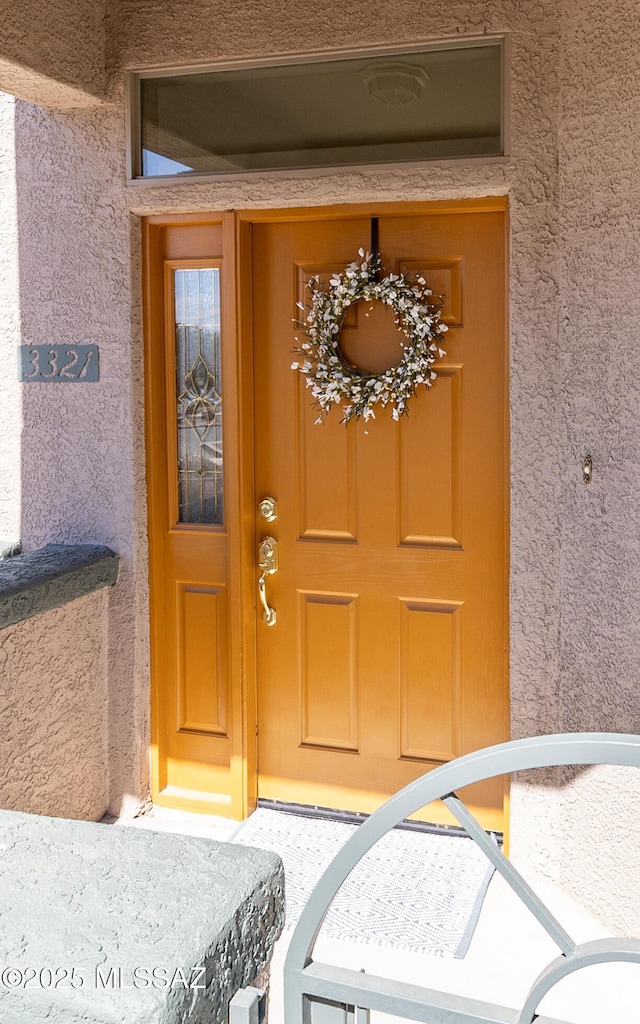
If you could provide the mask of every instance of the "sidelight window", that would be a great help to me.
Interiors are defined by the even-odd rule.
[[[174,270],[176,366],[178,497],[179,522],[221,525],[223,521],[223,479],[220,317],[220,267],[179,269]]]

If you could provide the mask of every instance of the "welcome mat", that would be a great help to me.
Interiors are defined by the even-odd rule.
[[[323,925],[322,934],[350,942],[380,944],[448,958],[463,958],[468,948],[494,868],[471,839],[395,829],[380,840],[358,863],[333,902]],[[274,851],[281,857],[285,868],[286,928],[294,927],[312,890],[327,866],[358,826],[260,808],[236,832],[231,842]]]

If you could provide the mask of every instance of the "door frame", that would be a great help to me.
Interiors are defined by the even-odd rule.
[[[503,212],[505,216],[505,375],[504,488],[505,686],[508,692],[509,611],[508,600],[509,568],[509,383],[508,304],[509,295],[508,196],[495,196],[470,199],[372,203],[232,211],[219,213],[165,214],[143,219],[143,308],[144,324],[148,526],[150,549],[149,569],[151,632],[151,753],[153,794],[155,803],[232,816],[240,820],[248,816],[257,806],[258,770],[256,636],[257,628],[255,553],[256,539],[254,473],[254,414],[251,252],[252,225],[257,224],[397,215],[406,216]],[[159,233],[168,226],[201,225],[214,222],[222,224],[223,246],[222,300],[223,304],[223,392],[230,397],[224,415],[225,450],[233,454],[224,460],[226,506],[235,513],[228,516],[230,667],[231,754],[230,773],[230,802],[201,806],[187,799],[162,800],[162,737],[159,716],[157,637],[153,634],[159,620],[153,550],[161,558],[162,546],[156,501],[162,490],[165,471],[155,456],[157,439],[165,429],[166,404],[161,400],[165,382],[154,354],[154,339],[165,330],[166,305],[158,296],[158,282],[162,277],[162,259],[159,253]],[[505,823],[508,819],[508,801],[505,797]]]

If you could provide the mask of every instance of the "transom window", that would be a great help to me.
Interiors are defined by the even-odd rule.
[[[224,66],[183,72],[147,71],[132,75],[132,179],[165,176],[223,175],[388,163],[418,163],[430,160],[500,156],[506,153],[504,122],[504,39],[467,40],[390,53],[359,51],[357,55],[236,66]]]

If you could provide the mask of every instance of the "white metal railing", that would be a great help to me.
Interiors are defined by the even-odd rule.
[[[359,827],[333,860],[314,889],[294,931],[284,967],[285,1024],[366,1024],[370,1009],[430,1024],[533,1024],[563,1024],[535,1014],[541,999],[562,977],[592,964],[616,961],[640,963],[640,941],[634,938],[597,940],[580,945],[575,942],[455,794],[458,789],[489,778],[535,768],[574,765],[579,766],[608,764],[640,767],[640,735],[584,733],[530,738],[484,748],[433,770],[396,794]],[[558,946],[559,954],[538,976],[519,1010],[315,962],[312,958],[316,939],[330,905],[348,875],[366,852],[386,833],[413,812],[437,799],[442,800]]]

